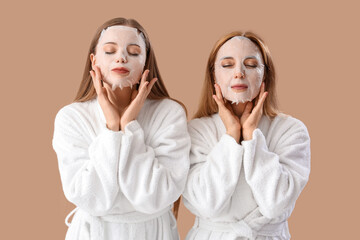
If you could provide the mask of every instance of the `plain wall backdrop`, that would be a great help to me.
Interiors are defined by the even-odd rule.
[[[64,218],[74,207],[65,197],[62,190],[56,155],[51,144],[55,116],[60,108],[72,102],[80,83],[90,42],[96,29],[104,22],[115,17],[134,18],[142,24],[148,33],[155,52],[161,73],[171,96],[183,102],[188,109],[189,117],[193,115],[197,107],[203,82],[206,62],[212,47],[219,38],[230,31],[241,30],[250,30],[260,35],[270,48],[277,72],[277,90],[281,110],[303,121],[308,128],[311,138],[312,168],[309,182],[300,196],[289,222],[292,239],[353,239],[358,235],[359,189],[355,190],[359,182],[359,102],[359,49],[360,35],[358,25],[360,21],[357,1],[283,1],[129,1],[32,1],[2,2],[0,8],[1,52],[1,153],[1,239],[64,239],[67,228],[64,223]],[[182,240],[191,227],[194,218],[182,204],[180,211],[178,225]]]

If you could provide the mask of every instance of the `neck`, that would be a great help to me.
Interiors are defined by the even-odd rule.
[[[238,104],[234,103],[235,104],[231,104],[231,106],[236,116],[238,116],[240,118],[242,115],[243,114],[246,103],[239,102]]]
[[[134,90],[129,87],[125,87],[122,89],[121,90],[118,86],[113,92],[108,86],[108,96],[110,101],[116,106],[117,106],[118,110],[122,113],[125,109],[130,103],[131,101],[131,96],[133,91]]]

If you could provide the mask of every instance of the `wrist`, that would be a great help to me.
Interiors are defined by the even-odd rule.
[[[227,134],[234,138],[237,143],[239,143],[240,139],[240,131],[226,131],[226,135]]]
[[[120,125],[119,124],[109,123],[111,124],[106,124],[106,127],[110,130],[115,131],[119,131],[120,129]]]
[[[252,140],[252,137],[254,129],[250,130],[244,131],[242,131],[242,134],[243,138],[245,141]]]
[[[125,127],[127,126],[130,121],[121,121],[120,128],[122,131],[125,131]]]

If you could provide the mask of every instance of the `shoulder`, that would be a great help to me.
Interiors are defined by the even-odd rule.
[[[180,104],[173,100],[169,99],[162,99],[158,100],[154,99],[147,99],[142,107],[137,119],[141,126],[145,129],[152,129],[151,131],[158,129],[165,129],[176,126],[181,128],[186,128],[187,124],[187,119],[186,114],[184,108]]]
[[[272,137],[282,139],[298,139],[309,140],[309,135],[308,130],[305,124],[300,120],[290,115],[285,114],[283,113],[279,113],[271,122],[270,126],[269,133]]]
[[[165,98],[163,99],[158,100],[154,99],[147,99],[145,105],[146,103],[147,107],[154,109],[152,110],[163,111],[169,111],[174,112],[181,111],[185,112],[184,108],[177,102],[173,100],[168,98]]]
[[[55,124],[63,122],[77,122],[82,118],[86,117],[92,114],[94,111],[93,107],[94,107],[96,99],[95,99],[84,102],[74,102],[64,106],[57,112],[55,119]]]
[[[151,117],[160,118],[169,118],[178,117],[180,116],[186,119],[186,113],[184,108],[180,104],[175,101],[171,99],[166,98],[164,99],[157,100],[153,99],[147,99],[143,107],[143,115]]]
[[[217,122],[219,117],[218,114],[212,114],[214,115],[198,118],[193,119],[188,123],[188,127],[189,133],[204,135],[206,135],[211,134],[216,135],[218,128],[218,124]]]
[[[290,115],[282,113],[278,114],[273,120],[272,125],[277,128],[286,129],[300,130],[305,131],[307,132],[307,128],[305,124],[300,120]]]
[[[194,128],[195,129],[200,128],[204,128],[208,127],[215,126],[215,121],[214,121],[216,113],[211,116],[207,116],[199,118],[195,118],[189,121],[189,124],[188,124],[190,128]]]

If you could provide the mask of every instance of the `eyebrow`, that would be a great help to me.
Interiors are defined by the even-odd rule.
[[[233,59],[233,57],[227,56],[220,58],[220,61],[226,59]]]
[[[130,44],[127,46],[134,46],[141,47],[137,44],[134,43]]]
[[[117,43],[113,42],[107,42],[102,45],[110,44],[117,45]],[[132,43],[127,46],[135,46],[140,47],[138,44]]]
[[[259,60],[255,57],[257,56],[249,56],[247,57],[243,60],[252,59]]]
[[[224,56],[226,57],[222,57],[220,60],[220,61],[226,59],[233,59],[233,57],[229,56]],[[245,60],[249,59],[253,59],[257,60],[256,56],[249,56],[244,59]]]
[[[107,42],[102,45],[110,44],[116,45],[118,45],[114,42]]]

